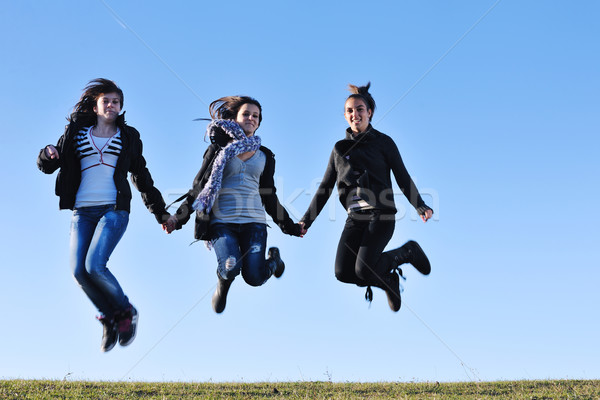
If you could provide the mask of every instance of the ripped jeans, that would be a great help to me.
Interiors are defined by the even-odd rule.
[[[217,273],[220,278],[227,280],[232,280],[241,273],[244,280],[251,286],[259,286],[265,283],[273,273],[275,267],[270,260],[265,260],[267,233],[265,224],[259,223],[236,224],[232,223],[215,223],[210,226],[210,232],[211,242],[216,254],[218,263]]]

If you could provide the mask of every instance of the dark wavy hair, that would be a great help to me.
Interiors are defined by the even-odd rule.
[[[348,86],[349,91],[352,93],[346,100],[347,101],[351,98],[361,99],[365,104],[371,111],[370,121],[372,120],[376,106],[375,101],[372,96],[368,91],[370,87],[371,83],[369,82],[364,86],[360,86],[360,87],[350,84]]]
[[[112,93],[116,93],[119,95],[122,109],[124,104],[124,96],[123,92],[114,81],[102,78],[91,80],[84,89],[79,101],[74,107],[74,113],[79,114],[91,114],[95,116],[93,108],[97,105],[98,98],[103,94]]]
[[[262,120],[262,107],[256,99],[248,96],[226,96],[213,101],[209,106],[209,113],[213,119],[222,119],[235,120],[240,109],[245,104],[251,104],[256,105],[259,109],[259,127]]]

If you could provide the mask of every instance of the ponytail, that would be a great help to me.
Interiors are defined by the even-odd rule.
[[[349,91],[352,93],[347,99],[346,101],[351,98],[357,98],[363,100],[368,109],[372,110],[370,120],[371,122],[376,106],[375,101],[369,92],[369,90],[371,83],[369,82],[364,86],[357,86],[350,84],[348,86]]]

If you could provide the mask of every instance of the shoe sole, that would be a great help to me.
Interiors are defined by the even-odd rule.
[[[116,343],[114,344],[110,347],[105,349],[101,349],[101,352],[105,353],[110,351],[111,350],[115,347]]]

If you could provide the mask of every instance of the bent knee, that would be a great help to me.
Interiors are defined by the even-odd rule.
[[[72,272],[72,275],[75,281],[81,284],[82,283],[89,279],[89,275],[85,269],[86,268],[78,268]]]
[[[96,282],[100,282],[105,279],[106,279],[108,269],[104,266],[102,267],[88,268],[87,271],[87,275],[92,281]]]
[[[345,271],[340,271],[336,270],[335,272],[335,276],[337,280],[343,283],[355,283],[356,279],[356,277],[351,274],[349,274]]]
[[[246,283],[251,286],[256,287],[260,286],[264,284],[268,278],[268,276],[261,275],[255,274],[252,274],[248,275],[243,275],[243,278]]]
[[[242,271],[243,278],[246,283],[251,286],[257,287],[262,285],[268,280],[271,275],[271,271],[266,264],[261,268],[249,268]]]

